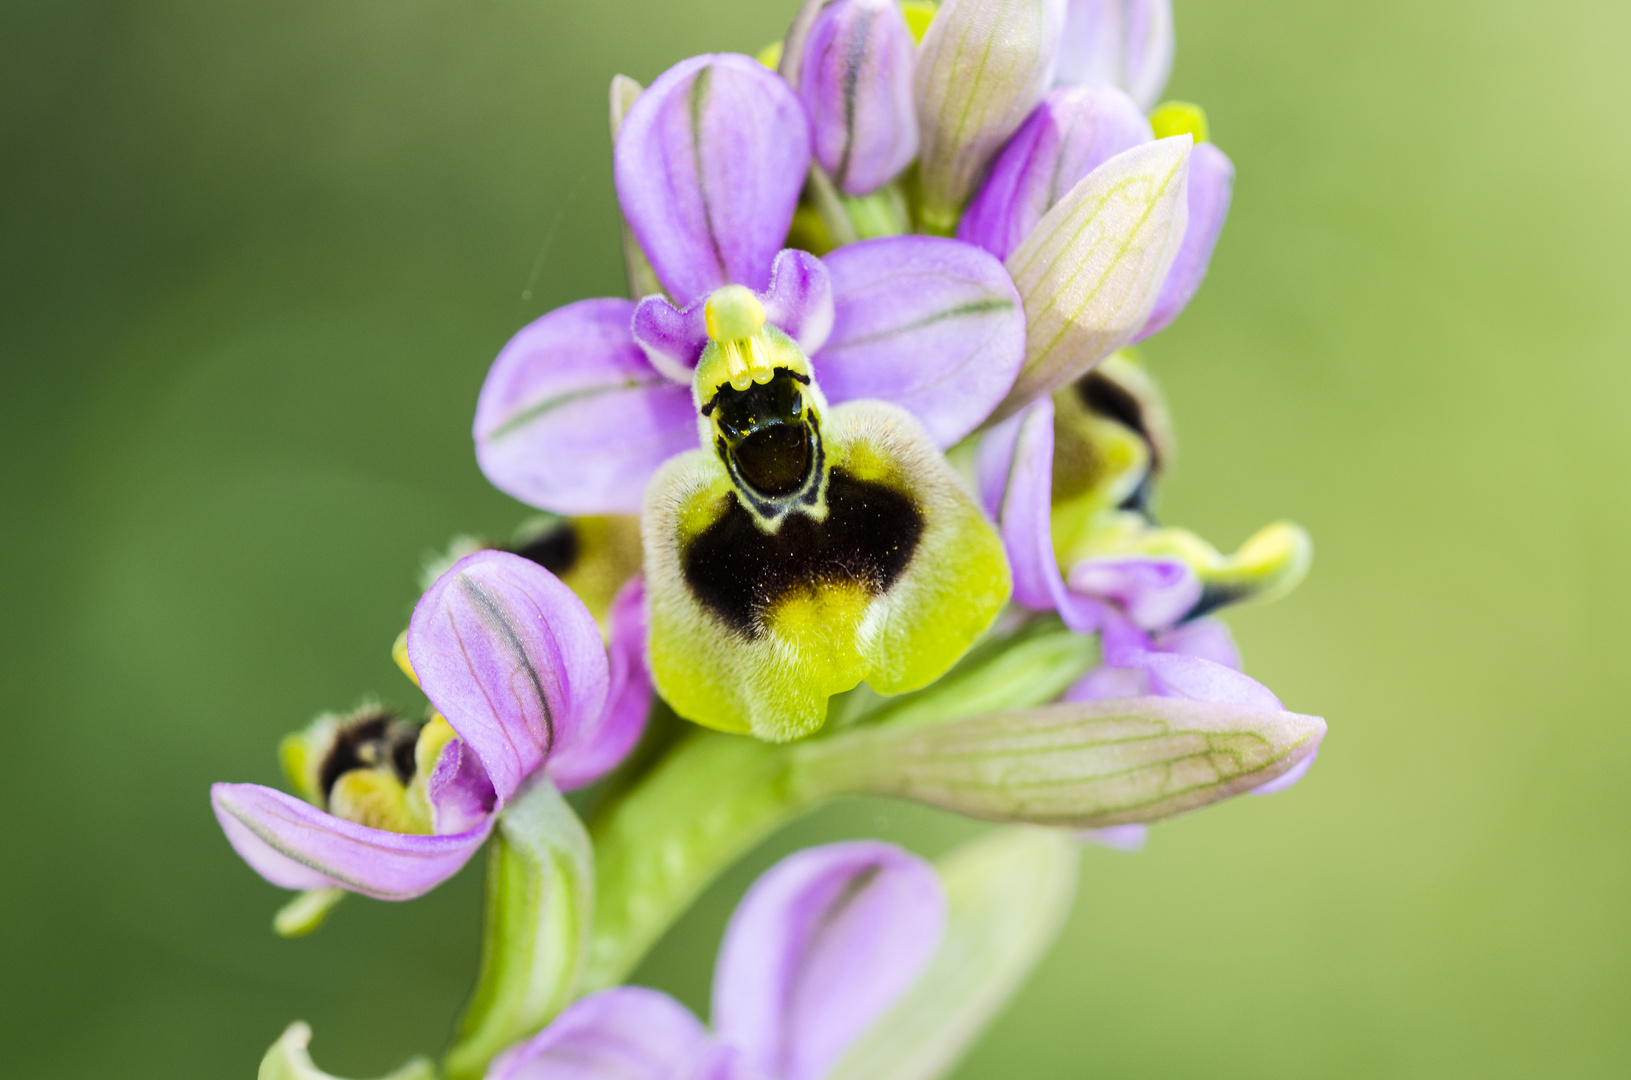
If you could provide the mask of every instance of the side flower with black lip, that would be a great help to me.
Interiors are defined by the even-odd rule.
[[[1177,674],[1170,683],[1143,673],[1168,664],[1156,654],[1186,657],[1211,668],[1239,669],[1239,661],[1224,625],[1204,617],[1229,604],[1274,599],[1293,589],[1307,572],[1313,548],[1304,529],[1282,521],[1258,530],[1234,555],[1225,555],[1189,530],[1158,525],[1152,516],[1156,482],[1174,457],[1166,408],[1152,377],[1125,353],[1118,353],[1087,375],[994,428],[981,443],[978,465],[982,499],[998,521],[1014,573],[1016,602],[1036,610],[1056,609],[1067,625],[1080,633],[1102,633],[1106,664],[1140,672],[1116,677],[1094,673],[1067,698],[1078,700],[1156,693],[1185,683]]]
[[[610,663],[596,623],[581,601],[548,571],[519,555],[483,550],[460,560],[417,603],[405,643],[408,659],[435,711],[428,723],[416,726],[373,706],[345,718],[323,717],[304,732],[284,741],[282,760],[299,797],[256,784],[213,784],[211,802],[228,840],[249,865],[274,885],[300,890],[343,889],[380,899],[403,900],[423,894],[457,871],[483,845],[503,807],[541,773],[562,788],[582,787],[614,767],[639,735],[650,698],[642,680],[627,678],[631,664],[639,664],[644,632],[639,591],[631,588],[614,607]]]
[[[747,290],[725,287],[706,302],[710,340],[697,367],[692,389],[704,446],[666,463],[648,489],[643,518],[651,624],[650,659],[656,688],[679,714],[709,726],[782,742],[808,734],[824,724],[827,698],[865,680],[883,694],[919,688],[941,675],[996,616],[1010,589],[1000,541],[920,425],[903,409],[873,400],[829,407],[809,361],[791,338],[764,321],[762,306]]]

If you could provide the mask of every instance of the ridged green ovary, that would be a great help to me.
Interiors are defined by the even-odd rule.
[[[672,750],[632,788],[614,798],[590,820],[598,881],[594,933],[580,989],[585,993],[622,982],[666,930],[714,878],[751,847],[792,818],[822,802],[833,790],[803,781],[792,746],[769,744],[744,736],[696,731]],[[890,726],[952,721],[999,706],[1026,707],[1052,699],[1097,661],[1092,640],[1071,633],[1051,617],[989,635],[941,679],[922,690],[887,699],[860,688],[847,708],[848,722]]]
[[[458,1040],[443,1062],[448,1080],[481,1077],[492,1057],[507,1046],[538,1031],[573,998],[588,952],[595,889],[593,855],[585,828],[548,779],[541,776],[503,812],[488,858],[486,906],[482,954],[476,989],[460,1023]]]
[[[264,1056],[257,1075],[259,1080],[339,1080],[332,1075],[317,1068],[313,1062],[307,1049],[312,1035],[311,1027],[303,1022],[296,1022],[290,1026]],[[436,1070],[428,1058],[416,1057],[381,1080],[436,1080]]]
[[[1008,596],[1011,581],[1000,539],[916,421],[901,409],[880,402],[862,401],[827,409],[821,431],[828,465],[856,480],[875,483],[908,496],[922,514],[923,531],[905,571],[887,590],[875,596],[858,583],[829,579],[810,587],[796,587],[772,603],[751,634],[728,626],[699,600],[687,582],[684,554],[697,537],[729,511],[734,495],[726,471],[711,448],[671,458],[649,486],[644,516],[647,584],[651,618],[650,658],[656,688],[681,716],[714,728],[783,741],[804,737],[823,726],[829,696],[854,688],[863,678],[879,693],[896,694],[924,687],[946,671],[989,626]]]
[[[930,966],[903,999],[865,1033],[828,1074],[826,1080],[930,1080],[948,1073],[1048,951],[1068,917],[1076,891],[1080,853],[1070,834],[1058,830],[1018,827],[1002,829],[958,849],[936,864],[949,906],[945,937]]]
[[[1161,697],[1053,705],[1010,712],[947,716],[943,721],[863,724],[815,740],[777,746],[742,736],[697,732],[678,745],[641,782],[606,807],[591,823],[599,891],[593,939],[581,993],[621,983],[666,929],[721,871],[776,828],[831,797],[846,794],[888,794],[999,822],[1079,828],[1157,821],[1223,800],[1269,782],[1312,754],[1326,730],[1321,718]]]

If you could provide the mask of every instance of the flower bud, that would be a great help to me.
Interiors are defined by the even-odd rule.
[[[869,792],[908,798],[987,820],[1088,828],[1157,821],[1249,791],[1291,770],[1315,751],[1327,728],[1323,719],[1268,708],[1188,699],[1146,697],[1105,701],[1064,703],[1030,710],[990,714],[932,725],[864,729],[801,747],[805,780],[828,790]]]
[[[1065,0],[947,0],[932,20],[919,49],[914,92],[920,131],[921,213],[926,230],[949,235],[980,176],[1005,141],[1018,129],[1049,86],[1064,16]]]
[[[1113,86],[1067,87],[1050,92],[1005,147],[958,225],[957,239],[979,245],[999,258],[1006,258],[1029,234],[1046,213],[1085,176],[1115,155],[1153,139],[1151,126],[1131,99]]]
[[[619,213],[622,247],[631,299],[639,299],[648,295],[659,294],[663,292],[650,263],[628,225],[627,220]],[[624,117],[643,91],[642,85],[630,77],[619,74],[613,77],[610,88],[609,117],[611,135],[614,145]]]
[[[810,119],[814,157],[838,189],[849,196],[862,196],[882,186],[908,165],[918,151],[918,135],[912,95],[914,43],[901,11],[892,0],[835,0],[820,11],[809,31],[796,88]]]
[[[1173,23],[1170,0],[1070,0],[1057,65],[1057,83],[1114,85],[1126,91],[1142,109],[1149,109],[1158,99],[1171,71],[1174,47]]]
[[[1191,147],[1188,135],[1154,141],[1119,154],[1085,177],[1050,211],[1005,262],[1026,307],[1026,360],[1012,390],[988,422],[1004,420],[1030,402],[1077,379],[1114,350],[1128,343],[1144,326],[1178,250],[1187,220],[1187,173]]]

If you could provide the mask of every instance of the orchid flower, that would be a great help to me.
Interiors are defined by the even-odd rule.
[[[787,857],[758,879],[733,914],[719,953],[713,982],[712,1031],[704,1027],[686,1008],[661,992],[633,986],[600,991],[571,1005],[544,1030],[495,1059],[487,1080],[553,1080],[568,1077],[654,1080],[823,1080],[861,1037],[909,991],[933,959],[946,925],[946,898],[933,866],[895,846],[873,841],[855,841],[808,849]]]
[[[980,449],[982,496],[998,518],[1015,576],[1015,600],[1034,609],[1054,609],[1078,633],[1100,632],[1103,663],[1065,692],[1067,702],[1156,695],[1282,711],[1284,707],[1268,689],[1241,673],[1239,656],[1224,624],[1203,616],[1229,603],[1284,595],[1306,574],[1312,547],[1302,529],[1282,522],[1260,531],[1234,557],[1225,557],[1188,531],[1154,526],[1147,515],[1155,480],[1172,456],[1169,424],[1154,381],[1130,359],[1120,354],[1075,385],[1033,405],[992,432]],[[1299,778],[1313,757],[1294,769]],[[1290,785],[1280,776],[1273,790]]]
[[[714,726],[785,740],[820,726],[827,696],[869,678],[881,687],[911,689],[937,676],[986,628],[1007,594],[1006,571],[994,536],[938,451],[976,428],[1009,390],[1023,353],[1023,311],[1012,283],[996,258],[942,237],[892,237],[851,245],[821,259],[794,249],[780,250],[811,160],[811,125],[799,98],[780,76],[746,57],[719,54],[686,60],[659,77],[622,115],[616,140],[615,173],[622,213],[666,296],[580,302],[544,316],[505,346],[483,388],[476,419],[478,459],[497,486],[542,508],[573,514],[625,512],[642,506],[652,618],[651,668],[660,692],[684,716]],[[822,80],[823,22],[810,39],[812,80]]]
[[[944,1074],[1047,949],[1070,909],[1080,838],[1133,849],[1150,824],[1245,793],[1280,790],[1306,773],[1328,728],[1245,675],[1218,607],[1283,594],[1306,572],[1312,548],[1296,525],[1271,524],[1231,555],[1152,517],[1157,484],[1174,457],[1171,426],[1155,382],[1125,348],[1171,324],[1200,286],[1228,211],[1234,172],[1195,105],[1157,102],[1173,60],[1169,0],[805,0],[784,39],[759,55],[696,55],[643,86],[619,74],[609,88],[613,167],[630,297],[571,302],[524,326],[499,352],[480,391],[473,427],[477,461],[493,485],[543,513],[506,544],[463,536],[434,564],[394,658],[431,701],[424,724],[377,706],[319,719],[282,746],[293,795],[252,784],[215,784],[212,805],[234,849],[271,883],[305,891],[277,917],[280,933],[304,932],[346,891],[402,900],[434,888],[490,839],[480,973],[439,1072],[449,1080],[931,1080]],[[714,876],[777,827],[827,800],[856,794],[902,798],[1004,825],[934,867],[890,844],[861,840],[798,852],[758,879],[732,917],[716,964],[711,1029],[666,994],[620,984]],[[261,1076],[327,1080],[306,1053],[311,1030],[297,1023],[267,1052]],[[561,796],[617,769],[616,779],[569,805]],[[393,1076],[434,1075],[420,1058]]]
[[[644,673],[641,586],[631,582],[613,603],[611,661],[589,610],[556,577],[532,561],[506,552],[482,551],[459,560],[417,603],[405,645],[413,670],[435,711],[428,722],[416,725],[372,707],[346,718],[326,717],[284,743],[284,764],[300,797],[259,785],[218,783],[211,790],[212,805],[228,840],[249,865],[274,885],[299,890],[347,890],[380,899],[401,900],[421,895],[455,873],[483,845],[505,805],[538,775],[565,789],[586,785],[615,766],[639,738],[650,696]]]

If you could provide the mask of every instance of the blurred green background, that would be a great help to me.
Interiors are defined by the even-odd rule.
[[[780,34],[794,1],[284,0],[10,0],[0,8],[0,668],[7,764],[0,771],[0,1039],[9,1076],[245,1078],[287,1021],[311,1020],[319,1063],[342,1075],[378,1075],[413,1051],[439,1049],[474,971],[481,883],[474,869],[414,904],[347,903],[317,936],[285,943],[267,925],[282,896],[233,857],[207,809],[213,779],[277,782],[274,741],[321,709],[349,707],[364,692],[413,701],[388,659],[422,554],[461,530],[507,532],[523,514],[476,471],[467,430],[490,358],[516,327],[562,302],[621,291],[604,88],[617,70],[645,80],[695,51],[752,50]],[[1288,601],[1232,616],[1251,669],[1296,709],[1328,716],[1332,731],[1312,779],[1284,796],[1237,801],[1157,828],[1142,855],[1087,850],[1076,915],[1055,951],[960,1071],[959,1077],[1599,1077],[1631,1075],[1631,862],[1626,687],[1631,373],[1631,138],[1631,8],[1620,0],[1460,3],[1177,0],[1178,62],[1168,95],[1203,102],[1240,172],[1234,209],[1206,287],[1186,315],[1146,351],[1175,403],[1183,449],[1163,514],[1228,546],[1281,515],[1309,526],[1319,547],[1312,578]],[[967,823],[886,802],[851,802],[785,831],[717,887],[639,974],[701,1007],[719,928],[747,881],[782,851],[816,840],[877,830],[933,854],[971,832]]]

